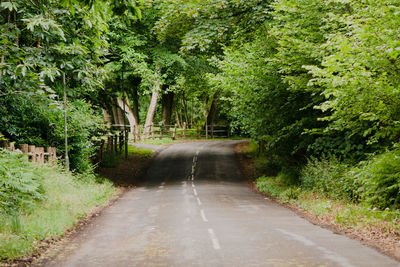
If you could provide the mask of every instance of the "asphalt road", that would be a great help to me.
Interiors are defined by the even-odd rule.
[[[47,266],[399,266],[398,262],[358,242],[316,226],[301,218],[291,211],[274,203],[255,193],[247,187],[238,169],[233,150],[236,141],[212,141],[175,144],[160,152],[147,174],[146,184],[125,193],[120,200],[104,211],[102,215],[92,221],[81,234],[66,244],[61,253],[45,264]]]

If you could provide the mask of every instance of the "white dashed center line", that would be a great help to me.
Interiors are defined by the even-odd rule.
[[[213,230],[209,228],[208,230],[213,246],[213,247],[215,250],[219,250],[221,248],[218,240]]]
[[[202,205],[202,203],[198,197],[197,198],[198,205]]]
[[[200,212],[202,218],[204,222],[208,222],[208,219],[206,217],[203,209],[201,209]]]
[[[199,195],[197,193],[197,191],[194,187],[193,191],[195,196]]]

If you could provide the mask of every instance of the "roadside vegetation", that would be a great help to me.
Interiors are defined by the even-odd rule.
[[[319,218],[319,223],[332,225],[342,230],[351,229],[362,232],[372,239],[380,239],[391,238],[396,240],[400,234],[400,215],[398,197],[399,197],[398,186],[399,182],[398,177],[400,172],[399,167],[398,151],[390,151],[370,158],[356,164],[346,164],[333,157],[326,157],[310,159],[306,165],[297,170],[277,169],[275,165],[271,163],[266,154],[258,155],[257,146],[252,142],[248,147],[246,154],[253,161],[255,170],[255,187],[260,191],[284,204],[287,203],[303,210],[310,214]],[[390,251],[395,245],[388,248],[380,248]]]
[[[47,166],[29,162],[26,156],[6,151],[0,150],[0,242],[0,261],[9,261],[34,254],[42,245],[42,241],[54,237],[63,236],[67,230],[72,228],[82,219],[86,218],[93,208],[106,204],[108,200],[119,192],[108,180],[100,178],[90,173],[75,174],[63,172],[59,165]]]
[[[115,168],[124,160],[125,154],[125,148],[123,148],[121,152],[107,151],[103,154],[103,156],[102,160],[100,164],[101,167],[110,168]],[[138,157],[138,161],[144,158],[149,158],[153,155],[153,151],[148,149],[140,148],[138,148],[133,145],[128,145],[128,156]]]

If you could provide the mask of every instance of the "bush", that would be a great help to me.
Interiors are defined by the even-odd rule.
[[[64,115],[62,103],[43,97],[30,97],[22,95],[16,96],[8,96],[0,98],[0,131],[6,138],[19,144],[25,143],[37,146],[48,146],[57,147],[60,156],[64,151]],[[91,168],[90,158],[94,155],[95,151],[91,138],[100,130],[103,128],[103,117],[95,112],[89,104],[82,100],[75,100],[68,104],[68,122],[69,152],[71,169],[82,173]]]
[[[396,150],[387,152],[374,157],[368,161],[361,163],[359,167],[353,171],[358,180],[362,185],[359,191],[364,201],[373,206],[383,209],[390,207],[393,208],[400,208],[400,150]]]
[[[43,181],[44,177],[33,164],[28,162],[26,156],[21,154],[13,153],[0,149],[0,212],[14,213],[21,209],[28,209],[33,205],[34,201],[43,199],[44,197]]]
[[[333,157],[329,159],[325,157],[321,159],[310,159],[301,172],[301,184],[302,188],[336,199],[341,199],[349,201],[357,201],[359,197],[358,194],[358,185],[354,178],[349,171],[350,170],[349,166],[339,161],[337,158]]]

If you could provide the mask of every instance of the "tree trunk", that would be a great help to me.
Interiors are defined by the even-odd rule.
[[[117,104],[114,99],[111,100],[112,108],[113,124],[123,124],[123,115],[118,106],[118,102]]]
[[[125,110],[126,114],[125,115],[128,119],[130,126],[130,132],[134,133],[133,132],[134,126],[136,127],[138,124],[136,120],[133,112],[129,105],[129,100],[127,96],[126,95],[126,100],[124,101],[120,98],[117,99],[118,103],[119,106],[122,111],[124,110],[124,103],[125,105]]]
[[[212,125],[214,123],[214,119],[217,111],[218,102],[220,94],[220,92],[216,91],[213,97],[213,98],[210,109],[208,113],[207,120],[207,125]]]
[[[193,128],[193,99],[191,102],[191,121],[190,128]]]
[[[135,87],[132,93],[133,108],[132,113],[133,111],[133,115],[138,125],[140,124],[139,109],[139,100],[137,87]]]
[[[171,123],[171,118],[173,106],[174,94],[173,92],[169,92],[167,93],[162,95],[162,120],[165,126],[166,125],[170,125]]]
[[[188,120],[188,115],[186,102],[183,90],[182,93],[182,99],[181,99],[184,109],[184,114],[186,123],[188,126],[189,121]]]
[[[153,120],[160,92],[161,87],[160,82],[160,74],[161,70],[158,66],[156,67],[157,77],[153,86],[151,99],[146,119],[145,126],[143,133],[143,138],[146,139],[148,138],[150,131],[150,127],[153,122]]]
[[[177,107],[175,107],[175,117],[176,123],[178,126],[179,128],[181,124],[180,123],[179,117],[177,109]]]

